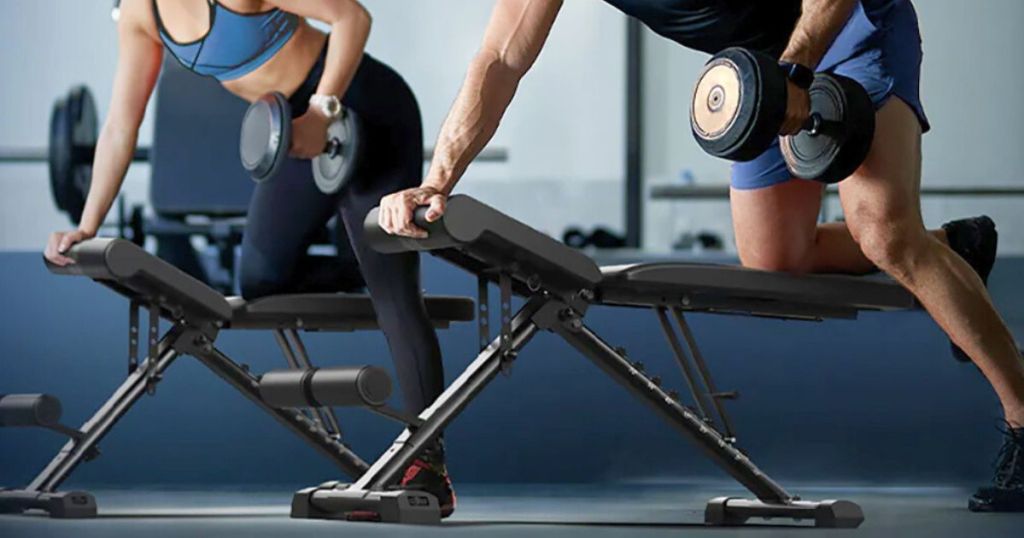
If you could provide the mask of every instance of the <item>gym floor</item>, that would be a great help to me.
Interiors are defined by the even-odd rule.
[[[861,503],[867,519],[857,531],[802,527],[793,525],[761,525],[738,528],[709,528],[702,525],[702,507],[708,498],[720,495],[744,495],[729,484],[649,485],[628,484],[595,486],[583,485],[460,485],[459,511],[439,528],[328,521],[293,520],[288,517],[289,491],[263,489],[210,491],[132,489],[113,491],[95,490],[102,514],[95,520],[76,521],[29,517],[0,516],[0,536],[102,538],[181,536],[266,536],[321,537],[327,535],[388,536],[483,536],[490,537],[531,535],[548,537],[659,536],[767,537],[786,536],[845,536],[854,533],[859,537],[928,536],[932,538],[977,536],[986,538],[1019,537],[1024,520],[1024,514],[971,514],[963,507],[968,490],[954,487],[876,488],[797,488],[803,493],[820,498],[845,498]]]

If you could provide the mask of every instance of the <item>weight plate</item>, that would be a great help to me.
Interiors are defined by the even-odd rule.
[[[266,181],[274,176],[287,156],[291,140],[291,112],[289,103],[282,93],[273,92],[261,97],[250,105],[243,118],[239,141],[239,153],[242,164],[256,182]]]
[[[84,207],[91,179],[92,160],[98,136],[98,122],[94,98],[85,86],[78,86],[71,89],[66,96],[55,103],[51,113],[48,154],[51,193],[58,209],[67,213],[73,224],[79,224]]]
[[[781,148],[789,170],[795,177],[829,183],[836,183],[851,175],[859,166],[867,155],[874,132],[874,108],[865,90],[856,82],[851,79],[831,74],[818,74],[809,90],[812,114],[817,114],[824,123],[824,127],[817,133],[804,130],[794,135],[781,138]]]
[[[741,48],[735,47],[723,50],[709,61],[700,75],[691,100],[691,129],[695,139],[706,152],[714,156],[736,161],[749,161],[761,154],[778,134],[784,117],[786,104],[786,79],[775,61],[767,55]]]
[[[847,129],[846,140],[842,147],[836,166],[831,172],[833,182],[840,181],[853,173],[862,164],[869,154],[874,138],[876,123],[876,110],[870,96],[860,83],[851,78],[839,75],[832,75],[842,88],[846,96],[847,110],[845,121]]]
[[[312,165],[315,183],[319,190],[327,194],[335,193],[341,190],[353,177],[358,164],[360,152],[361,127],[358,115],[350,109],[346,108],[339,120],[331,123],[328,128],[329,150],[312,159]]]
[[[739,70],[735,63],[730,60],[723,58],[709,64],[701,75],[694,93],[691,114],[694,131],[701,140],[715,140],[719,138],[735,125],[738,109],[743,96]]]

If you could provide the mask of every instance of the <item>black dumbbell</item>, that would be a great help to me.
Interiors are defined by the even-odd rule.
[[[292,116],[289,103],[281,93],[273,92],[262,97],[250,105],[243,119],[239,145],[242,164],[256,182],[262,182],[273,178],[286,158],[291,144],[292,128]],[[328,140],[323,152],[312,160],[313,173],[316,185],[322,192],[329,194],[340,191],[353,177],[359,160],[361,132],[359,117],[350,109],[345,107],[341,116],[328,126]]]
[[[707,63],[696,84],[691,103],[691,129],[698,144],[711,155],[735,161],[749,161],[761,154],[779,133],[788,106],[786,77],[775,60],[765,54],[734,46],[721,52]],[[798,134],[782,137],[781,146],[788,168],[795,177],[830,183],[838,182],[852,174],[867,156],[875,129],[874,104],[862,86],[850,78],[835,74],[818,73],[810,88],[811,114]]]

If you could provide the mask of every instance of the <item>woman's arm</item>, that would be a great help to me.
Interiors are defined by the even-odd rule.
[[[78,241],[95,236],[118,193],[134,152],[139,128],[144,116],[146,107],[159,73],[162,60],[162,47],[155,33],[155,24],[148,0],[125,0],[122,4],[118,27],[119,53],[108,116],[100,132],[96,147],[90,187],[78,231],[54,234],[47,248],[46,256],[56,263],[66,264],[72,261],[60,255]]]
[[[791,36],[787,47],[779,60],[805,66],[813,70],[817,67],[829,48],[852,14],[858,0],[802,0],[802,13]],[[809,98],[806,91],[802,90],[790,82],[788,86],[789,104],[785,122],[782,129],[782,134],[792,134],[798,131],[809,114]]]
[[[498,0],[486,29],[482,46],[472,61],[461,89],[439,133],[430,167],[421,187],[391,194],[382,199],[378,223],[389,233],[417,237],[425,237],[425,232],[413,223],[413,213],[418,206],[430,205],[426,219],[433,221],[442,216],[446,198],[472,161],[492,138],[523,77],[534,63],[543,47],[562,5],[562,0]]]
[[[356,0],[271,0],[270,3],[287,12],[328,23],[331,28],[324,70],[315,94],[341,98],[346,92],[361,61],[371,25],[371,18],[367,10]],[[293,135],[290,155],[300,158],[312,158],[322,152],[326,141],[326,132],[330,119],[319,107],[310,107],[304,115],[293,120]]]
[[[361,60],[370,31],[372,20],[368,11],[357,0],[272,0],[268,2],[287,12],[328,23],[331,27],[325,66],[316,93],[322,95],[334,95],[340,97],[345,93]]]

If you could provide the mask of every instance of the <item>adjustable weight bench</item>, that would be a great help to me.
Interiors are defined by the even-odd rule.
[[[426,223],[424,207],[416,215],[417,224],[429,232],[427,239],[412,239],[387,235],[377,225],[377,211],[370,212],[364,225],[371,245],[380,252],[428,251],[478,276],[481,353],[393,444],[353,485],[331,482],[298,491],[293,498],[292,517],[343,519],[354,513],[375,512],[383,522],[440,522],[435,500],[418,496],[406,498],[395,487],[409,463],[502,371],[506,369],[540,329],[557,334],[703,450],[706,455],[753,494],[756,500],[723,497],[710,500],[705,509],[705,522],[710,525],[739,525],[754,517],[810,520],[822,527],[857,527],[864,519],[857,504],[843,500],[803,501],[785,490],[761,470],[738,447],[735,432],[722,403],[736,394],[717,390],[685,316],[689,311],[806,320],[855,317],[863,310],[904,310],[918,307],[912,295],[895,283],[883,278],[823,275],[801,276],[751,270],[733,266],[684,263],[655,263],[601,268],[587,256],[467,196],[451,196],[444,217],[435,223]],[[659,378],[646,374],[641,363],[628,360],[625,350],[609,345],[585,324],[585,317],[591,305],[654,309],[690,391],[693,407],[681,403],[677,393],[663,389]],[[500,327],[497,338],[490,338],[486,312],[488,283],[496,282],[500,291]],[[510,307],[513,293],[527,300],[514,315]]]
[[[64,267],[47,264],[49,270],[56,274],[85,276],[109,287],[130,300],[128,376],[98,411],[77,430],[60,424],[61,402],[52,396],[40,394],[0,395],[0,426],[35,426],[56,430],[71,438],[51,461],[24,489],[0,489],[0,513],[16,513],[39,508],[54,517],[92,517],[97,513],[94,497],[83,491],[59,492],[58,488],[80,463],[98,456],[97,444],[145,393],[153,394],[166,369],[181,355],[191,355],[338,466],[343,473],[356,478],[369,466],[343,442],[341,429],[328,400],[317,406],[278,407],[260,397],[260,378],[216,348],[214,344],[221,330],[272,330],[291,369],[315,372],[298,332],[303,331],[348,331],[377,329],[376,317],[370,297],[362,294],[320,294],[271,296],[251,301],[225,296],[130,242],[122,239],[93,239],[74,246],[68,254],[77,263]],[[457,297],[427,297],[426,307],[435,328],[447,328],[451,322],[472,321],[475,312],[472,299]],[[390,393],[390,378],[379,368],[360,387],[369,387],[377,395]],[[327,370],[356,375],[370,367],[353,367]],[[171,328],[158,335],[160,317],[171,322]],[[148,310],[148,324],[140,326],[139,309]],[[140,361],[138,350],[140,342],[147,351]]]

